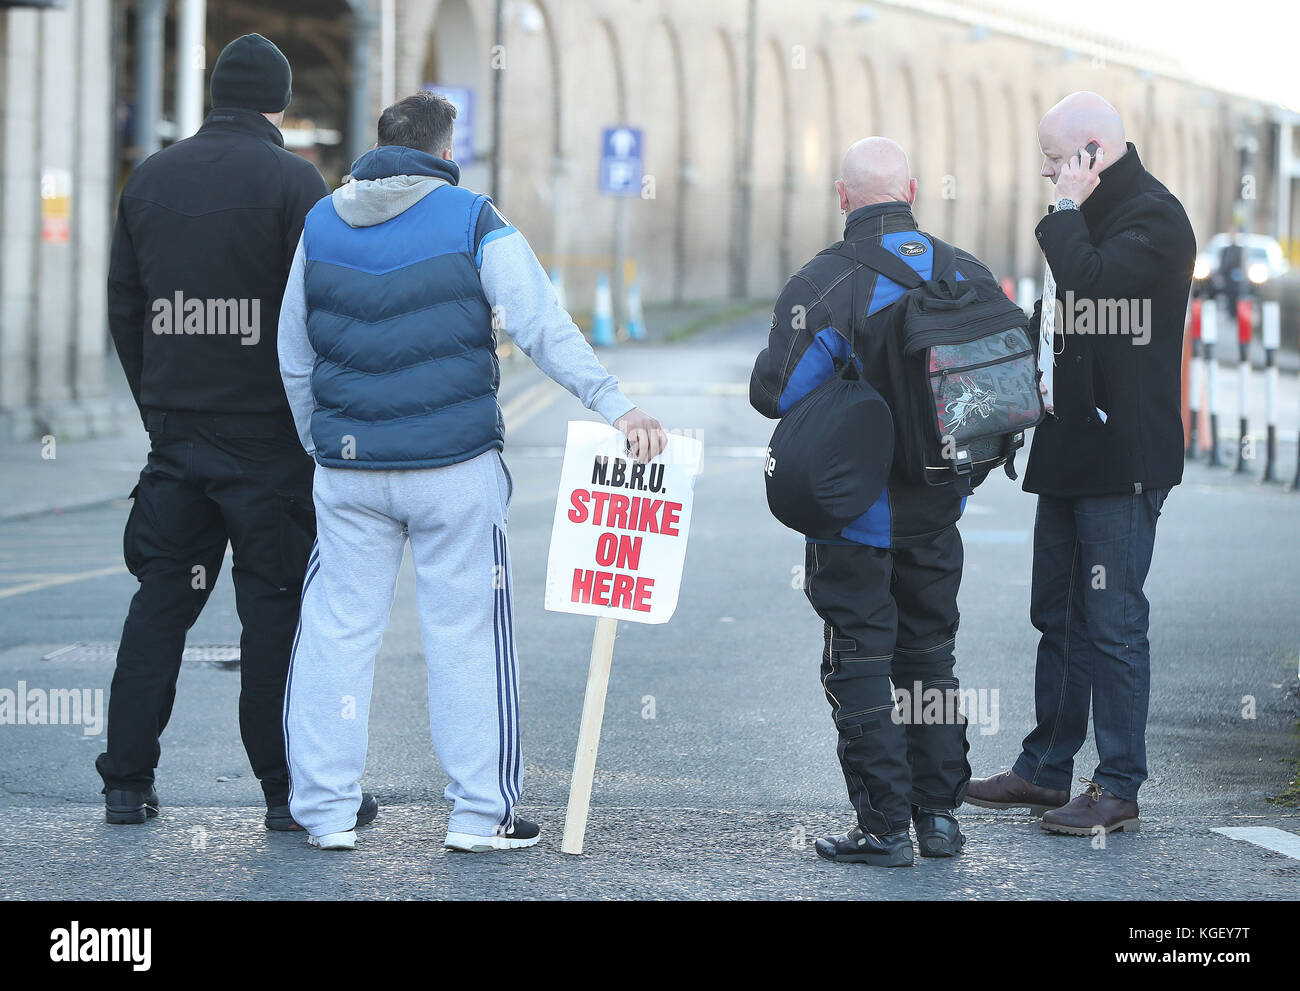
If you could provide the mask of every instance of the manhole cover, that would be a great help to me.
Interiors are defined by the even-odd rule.
[[[119,644],[115,642],[88,642],[65,645],[42,656],[43,661],[64,661],[79,663],[115,660]],[[240,661],[240,647],[236,644],[198,644],[185,647],[182,656],[182,662],[216,666],[225,669],[237,669]]]

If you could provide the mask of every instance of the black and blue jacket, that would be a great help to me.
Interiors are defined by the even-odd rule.
[[[900,284],[864,268],[853,274],[853,263],[838,251],[842,241],[820,252],[789,280],[775,305],[768,346],[758,357],[750,381],[750,404],[766,417],[779,418],[850,359],[850,335],[855,335],[854,348],[862,374],[892,408],[909,383],[902,351],[902,308],[894,306],[906,292]],[[834,539],[813,542],[858,543],[884,549],[920,543],[959,520],[968,491],[962,482],[938,486],[909,484],[893,472],[875,505]],[[918,230],[907,203],[895,202],[860,207],[847,216],[845,242],[877,243],[896,254],[925,278],[931,278],[934,255],[932,239]],[[970,254],[957,249],[957,278],[994,280],[990,270]],[[864,312],[852,331],[853,278],[861,279],[857,297]]]

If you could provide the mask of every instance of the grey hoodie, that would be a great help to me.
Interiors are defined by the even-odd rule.
[[[376,226],[397,216],[414,205],[434,190],[446,184],[446,180],[432,176],[403,175],[370,180],[349,180],[330,195],[337,215],[352,228]]]

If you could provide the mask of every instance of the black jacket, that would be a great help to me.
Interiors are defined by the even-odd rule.
[[[836,250],[845,242],[838,242],[815,256],[786,284],[775,306],[768,346],[758,357],[750,381],[750,401],[756,411],[777,419],[847,361],[853,308],[853,263]],[[965,482],[936,486],[908,484],[893,471],[879,501],[864,516],[842,532],[841,540],[879,547],[899,547],[919,542],[959,520],[966,491]],[[857,306],[866,317],[859,322],[855,347],[864,377],[892,408],[897,408],[896,397],[908,384],[902,351],[902,308],[894,305],[905,291],[898,283],[865,269],[858,275]],[[934,254],[930,237],[918,231],[907,203],[875,204],[855,209],[846,220],[845,241],[881,243],[925,277],[930,277]],[[962,278],[994,281],[989,269],[971,255],[957,249],[957,272]],[[901,245],[910,245],[909,252],[900,252]],[[895,451],[903,442],[895,439]]]
[[[1130,142],[1127,153],[1100,174],[1100,184],[1078,210],[1052,212],[1040,222],[1035,233],[1057,282],[1057,297],[1066,309],[1056,329],[1053,392],[1055,411],[1035,431],[1024,481],[1025,491],[1062,497],[1122,493],[1176,485],[1182,479],[1184,442],[1181,415],[1181,359],[1185,316],[1196,252],[1193,230],[1180,202],[1143,167],[1135,147]],[[1071,318],[1071,300],[1077,313],[1081,301],[1093,301],[1097,319]],[[1030,327],[1037,333],[1041,313],[1036,311]]]
[[[111,333],[136,402],[143,409],[186,410],[214,413],[287,413],[288,407],[279,373],[276,334],[282,294],[307,210],[329,190],[312,163],[284,149],[280,131],[261,114],[247,109],[214,109],[196,134],[150,156],[132,173],[121,195],[113,240],[108,283],[108,308]]]

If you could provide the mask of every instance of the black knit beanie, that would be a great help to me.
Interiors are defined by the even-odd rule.
[[[277,113],[287,108],[291,99],[292,72],[289,63],[278,47],[262,35],[253,33],[235,39],[223,49],[212,71],[210,83],[210,93],[213,108],[241,108],[266,113]]]

